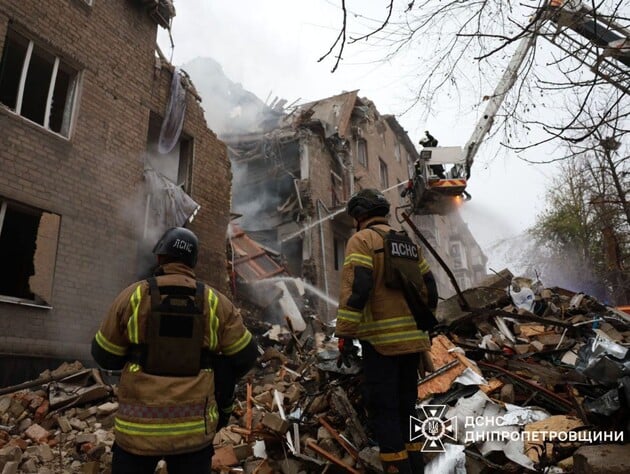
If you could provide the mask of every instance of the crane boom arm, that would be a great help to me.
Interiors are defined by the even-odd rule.
[[[470,170],[477,152],[481,144],[492,126],[495,116],[503,103],[507,94],[512,88],[516,82],[521,67],[531,48],[535,45],[536,39],[535,33],[542,20],[538,20],[531,24],[526,35],[521,39],[515,52],[488,102],[484,111],[464,149],[466,173],[466,178],[470,178]]]

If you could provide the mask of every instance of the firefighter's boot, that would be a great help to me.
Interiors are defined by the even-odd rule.
[[[421,443],[409,443],[405,444],[408,455],[409,461],[411,468],[411,472],[414,474],[423,474],[425,466],[423,456],[421,449],[422,445]]]
[[[407,451],[400,451],[402,452],[390,453],[381,453],[380,458],[384,474],[413,474],[408,456]]]

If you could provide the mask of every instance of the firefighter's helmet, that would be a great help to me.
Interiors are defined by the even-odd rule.
[[[198,250],[198,239],[196,235],[188,229],[181,227],[173,227],[166,231],[154,247],[153,252],[156,255],[166,255],[183,263],[189,267],[194,268],[197,262]]]
[[[350,216],[357,220],[359,220],[375,216],[386,216],[389,212],[390,204],[381,192],[375,189],[362,189],[355,193],[350,199],[347,204],[347,211]]]

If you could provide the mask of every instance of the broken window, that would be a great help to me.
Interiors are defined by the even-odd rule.
[[[381,187],[384,191],[384,189],[388,188],[388,172],[387,165],[379,156],[380,182]]]
[[[186,193],[190,194],[192,186],[192,139],[182,135],[179,141],[169,153],[161,154],[158,150],[160,133],[162,122],[162,118],[157,115],[152,113],[150,117],[148,137],[147,140],[147,161],[149,166],[167,178],[174,184],[182,188]]]
[[[59,57],[40,47],[31,40],[9,28],[6,38],[0,66],[0,102],[18,114],[42,126],[47,129],[65,136],[69,136],[72,114],[76,92],[78,72]]]
[[[335,207],[341,205],[345,202],[344,198],[343,181],[342,177],[338,174],[335,171],[331,170],[331,176],[332,206]]]
[[[468,268],[465,251],[461,242],[457,241],[455,242],[451,242],[450,247],[450,255],[452,259],[453,263],[453,269],[455,270]]]
[[[169,153],[161,154],[158,150],[162,119],[156,114],[151,113],[149,123],[144,178],[145,182],[144,227],[142,241],[139,247],[138,266],[138,276],[143,278],[150,274],[150,270],[155,261],[151,251],[156,241],[167,228],[177,226],[183,226],[188,222],[192,221],[200,207],[190,196],[192,188],[193,140],[182,135]]]
[[[397,163],[401,161],[401,147],[400,143],[396,143],[394,147],[394,152]]]
[[[363,139],[359,139],[358,141],[357,139],[357,151],[358,163],[367,168],[368,164],[367,146],[367,142]]]
[[[51,300],[53,279],[60,223],[60,216],[42,211],[34,208],[0,198],[0,259],[2,266],[0,273],[0,298],[4,301],[20,302],[22,300],[28,300],[38,304],[50,304]]]

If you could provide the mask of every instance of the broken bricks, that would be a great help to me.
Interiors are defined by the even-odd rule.
[[[498,285],[482,294],[484,309],[458,313],[443,335],[433,335],[430,357],[435,369],[419,381],[418,394],[423,404],[438,404],[461,409],[475,399],[491,413],[512,417],[512,432],[579,429],[586,424],[602,429],[618,429],[623,404],[609,403],[625,393],[627,383],[606,376],[604,386],[592,383],[589,361],[605,364],[608,375],[624,370],[609,353],[622,354],[617,347],[630,343],[628,322],[605,310],[588,299],[572,298],[572,294],[545,289],[536,297],[548,302],[543,317],[512,306]],[[268,326],[258,323],[263,354],[257,366],[239,386],[231,424],[215,435],[215,472],[285,473],[290,474],[320,472],[329,468],[338,472],[381,472],[377,449],[370,447],[369,432],[359,390],[359,376],[328,371],[317,356],[321,353],[334,354],[336,343],[330,337],[331,329],[319,324],[317,332],[308,317],[309,344],[292,332],[287,338],[269,337]],[[92,373],[76,366],[69,371],[77,376],[69,381],[58,379],[48,384],[33,383],[33,391],[10,393],[0,396],[0,426],[0,446],[0,467],[20,473],[24,468],[43,474],[49,471],[103,472],[111,463],[112,421],[119,406],[109,390],[91,389]],[[466,447],[456,446],[459,460],[467,458],[487,467],[528,463],[532,467],[544,464],[584,472],[598,472],[594,456],[617,457],[617,447],[575,446],[504,445],[503,450],[494,450],[479,442]],[[608,336],[599,353],[593,353],[593,336],[603,340]],[[584,359],[579,349],[586,346],[597,359]],[[79,387],[87,397],[75,398],[70,387]],[[53,391],[56,409],[45,405]],[[587,300],[590,313],[579,314]],[[573,420],[575,424],[552,424],[556,421]],[[587,367],[584,375],[575,369],[581,364]],[[529,458],[531,450],[541,455]],[[593,319],[599,321],[599,328],[593,326]],[[90,401],[91,395],[102,398]],[[65,385],[70,391],[58,390]]]

